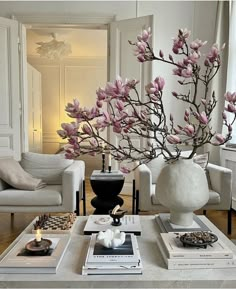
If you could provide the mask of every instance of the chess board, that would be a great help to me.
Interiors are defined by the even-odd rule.
[[[76,215],[74,214],[64,214],[66,215],[52,216],[48,216],[48,220],[47,218],[40,226],[37,226],[37,220],[39,220],[39,217],[36,218],[36,220],[33,225],[34,225],[34,227],[32,231],[32,233],[36,233],[37,229],[37,228],[41,230],[42,233],[57,233],[55,234],[61,233],[65,234],[66,233],[70,233],[76,221]]]

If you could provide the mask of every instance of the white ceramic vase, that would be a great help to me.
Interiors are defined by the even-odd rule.
[[[165,166],[158,177],[156,185],[156,193],[160,203],[166,207],[170,209],[170,222],[177,225],[184,226],[191,226],[193,222],[193,211],[197,210],[204,206],[207,202],[209,198],[209,190],[207,181],[206,176],[204,171],[199,165],[194,163],[192,159],[180,159],[176,161]]]

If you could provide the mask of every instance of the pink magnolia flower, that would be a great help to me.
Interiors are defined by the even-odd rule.
[[[236,101],[236,93],[234,92],[235,93],[227,92],[224,94],[225,99],[229,102],[231,103],[235,103]]]
[[[186,69],[182,69],[181,73],[181,77],[182,76],[186,78],[188,78],[192,76],[192,66],[190,65],[188,65]]]
[[[131,173],[130,172],[131,170],[127,167],[123,166],[121,168],[120,166],[120,171],[125,174]]]
[[[192,137],[194,135],[195,131],[194,127],[193,126],[189,124],[190,125],[186,125],[183,129],[183,130],[188,136]]]
[[[212,62],[217,61],[218,63],[219,59],[219,52],[218,45],[216,44],[214,44],[211,48],[209,52],[206,57],[210,63],[214,63]]]
[[[88,126],[90,125],[84,124],[82,128],[82,130],[85,134],[92,135],[92,131],[90,127]]]
[[[206,125],[208,122],[208,116],[207,118],[206,114],[204,110],[203,112],[199,114],[198,119],[200,123]]]
[[[142,41],[147,42],[151,36],[151,29],[149,26],[148,29],[145,29],[143,30],[141,35],[137,36],[138,41]]]
[[[218,133],[215,135],[215,137],[216,141],[220,144],[223,144],[225,141],[225,139],[223,135]]]
[[[228,103],[227,108],[226,106],[225,110],[231,113],[235,113],[236,112],[236,108],[234,104],[230,103]]]
[[[121,100],[117,100],[116,104],[115,105],[116,108],[120,111],[122,111],[124,108],[124,104]]]
[[[207,44],[207,41],[202,42],[202,40],[196,39],[195,41],[191,42],[190,47],[191,49],[196,50],[197,50],[201,47]]]
[[[103,89],[99,87],[97,91],[96,90],[97,97],[99,101],[104,100],[106,99],[107,95],[104,89]]]
[[[176,135],[170,134],[172,135],[168,135],[167,137],[167,141],[172,144],[177,144],[181,143],[181,142],[180,138]]]

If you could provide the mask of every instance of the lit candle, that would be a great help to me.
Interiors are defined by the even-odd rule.
[[[111,154],[109,152],[108,159],[108,166],[112,167],[111,166]]]
[[[35,235],[35,238],[37,242],[40,242],[41,240],[41,230],[39,229],[37,229],[37,231]]]

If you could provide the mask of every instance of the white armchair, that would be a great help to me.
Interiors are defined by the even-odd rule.
[[[161,212],[169,210],[162,205],[161,205],[156,194],[156,181],[159,174],[162,168],[166,164],[162,158],[159,158],[152,161],[146,165],[144,164],[137,167],[134,174],[133,191],[133,199],[135,200],[133,204],[133,212],[137,214],[140,211],[156,211]],[[209,173],[210,184],[209,191],[209,202],[202,208],[206,214],[206,210],[228,210],[228,234],[231,234],[231,213],[232,191],[232,170],[216,165],[212,164],[208,164],[207,169]]]
[[[52,212],[76,212],[78,216],[80,214],[79,205],[80,200],[83,200],[84,215],[86,214],[85,199],[85,187],[84,183],[85,169],[85,165],[83,161],[77,160],[66,160],[63,155],[55,155],[31,153],[22,153],[22,159],[20,163],[23,169],[35,178],[40,179],[47,184],[45,187],[32,191],[15,189],[0,179],[0,212],[8,212],[12,213],[21,212],[31,212],[35,213]]]

